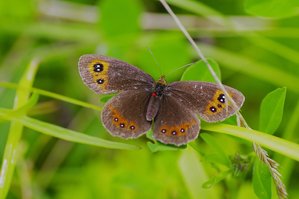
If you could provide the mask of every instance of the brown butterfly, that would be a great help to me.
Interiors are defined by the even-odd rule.
[[[139,69],[129,64],[119,60],[100,55],[83,55],[79,61],[79,72],[84,82],[87,86],[98,94],[119,93],[107,102],[102,112],[101,118],[104,125],[111,135],[126,138],[136,138],[144,134],[153,126],[153,135],[156,140],[166,144],[171,144],[179,146],[187,143],[197,138],[200,128],[200,121],[197,116],[208,122],[215,122],[224,120],[234,114],[242,105],[244,101],[244,97],[242,93],[235,89],[225,86],[226,91],[235,102],[238,108],[236,111],[226,99],[226,96],[217,84],[204,82],[188,81],[180,81],[167,84],[163,76],[157,81],[150,76]]]

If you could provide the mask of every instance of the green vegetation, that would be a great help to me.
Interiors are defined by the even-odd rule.
[[[79,75],[77,64],[79,57],[83,54],[95,53],[114,57],[137,66],[157,79],[163,74],[169,82],[183,80],[215,81],[203,61],[199,59],[194,50],[159,1],[139,0],[108,0],[22,1],[0,1],[0,199],[55,198],[59,199],[70,198],[154,198],[205,199],[278,198],[271,171],[253,151],[253,143],[259,144],[268,152],[270,157],[280,164],[278,168],[290,199],[299,197],[298,184],[299,139],[297,133],[299,129],[299,58],[299,4],[297,0],[263,0],[225,1],[167,0],[169,4],[195,40],[222,82],[241,91],[247,97],[241,112],[251,129],[237,126],[237,117],[233,116],[221,123],[213,124],[202,122],[200,137],[184,147],[167,146],[154,140],[151,131],[137,140],[124,140],[110,136],[99,121],[99,114],[104,104],[111,96],[100,96],[95,94],[84,85]],[[272,168],[277,169],[274,162]]]

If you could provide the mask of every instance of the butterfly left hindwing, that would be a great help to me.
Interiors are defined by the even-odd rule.
[[[140,136],[148,131],[151,127],[151,122],[147,121],[145,117],[146,110],[148,101],[150,96],[150,93],[141,90],[141,91],[132,90],[130,91],[123,91],[118,95],[109,100],[106,104],[102,112],[101,118],[105,128],[109,131],[111,135],[120,137],[125,138],[135,138]]]

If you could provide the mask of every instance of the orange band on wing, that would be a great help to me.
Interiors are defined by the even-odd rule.
[[[192,120],[189,122],[181,123],[181,124],[173,126],[166,125],[162,125],[159,130],[159,131],[167,136],[186,136],[188,132],[188,129],[195,125],[197,125],[197,121],[196,120]]]
[[[111,121],[112,119],[112,124],[117,127],[120,128],[126,129],[132,131],[133,133],[137,131],[138,130],[138,126],[134,121],[130,121],[125,118],[121,115],[119,111],[118,111],[110,105],[109,108],[111,110],[112,116]]]

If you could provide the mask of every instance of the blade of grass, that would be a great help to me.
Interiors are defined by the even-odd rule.
[[[299,161],[299,145],[295,143],[285,140],[275,136],[258,131],[241,127],[224,124],[216,124],[218,125],[212,124],[214,125],[207,125],[203,126],[203,129],[209,131],[226,134],[241,138],[261,145],[274,151],[284,155],[295,160]]]
[[[3,160],[1,169],[0,182],[0,199],[5,199],[9,189],[13,177],[16,164],[16,157],[18,157],[18,145],[21,138],[22,133],[23,129],[23,125],[16,121],[12,121],[10,127],[6,144],[4,152]],[[26,70],[20,80],[19,84],[25,87],[29,88],[32,86],[36,72],[37,72],[39,61],[38,59],[33,59],[29,64]],[[14,104],[14,109],[17,109],[27,103],[30,93],[30,89],[17,89]]]
[[[15,89],[29,89],[29,90],[38,94],[42,95],[56,99],[67,102],[73,104],[99,111],[103,110],[102,109],[102,107],[96,106],[92,104],[87,103],[79,100],[55,93],[40,89],[36,88],[27,88],[23,86],[20,86],[17,84],[6,82],[0,82],[0,87],[10,88]]]
[[[133,145],[126,144],[122,143],[114,142],[91,136],[84,134],[68,129],[45,122],[26,116],[22,115],[14,114],[10,114],[6,112],[12,112],[5,109],[0,109],[0,117],[9,120],[20,123],[21,124],[25,126],[41,133],[55,137],[72,142],[76,142],[78,143],[91,145],[95,146],[108,148],[115,149],[130,149],[128,150],[140,149],[140,147]]]

